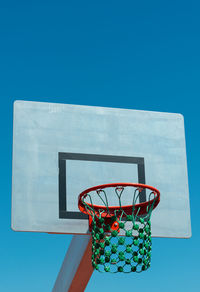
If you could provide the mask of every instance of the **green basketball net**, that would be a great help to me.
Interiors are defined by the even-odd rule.
[[[94,187],[86,190],[80,194],[78,203],[80,211],[89,215],[89,224],[92,235],[92,264],[95,269],[101,272],[109,272],[113,273],[122,272],[126,273],[135,272],[139,273],[146,270],[150,267],[152,243],[151,236],[151,224],[150,220],[152,211],[158,204],[160,200],[160,192],[155,188],[143,184],[125,183],[114,183]],[[123,204],[123,201],[131,203],[129,204]],[[112,199],[112,205],[109,204]]]

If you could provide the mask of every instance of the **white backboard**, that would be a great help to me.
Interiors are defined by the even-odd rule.
[[[151,220],[152,224],[152,236],[165,237],[187,238],[191,236],[190,211],[184,126],[184,120],[182,115],[178,114],[122,109],[47,103],[39,102],[17,101],[14,104],[13,153],[12,206],[12,229],[18,231],[26,231],[81,234],[88,234],[88,216],[78,211],[78,196],[84,189],[100,184],[116,182],[136,182],[145,183],[159,189],[161,194],[161,202],[153,212]]]

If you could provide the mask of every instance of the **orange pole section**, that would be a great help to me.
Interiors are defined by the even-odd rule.
[[[94,269],[93,268],[91,263],[92,247],[92,239],[91,237],[86,248],[83,256],[80,263],[75,275],[73,279],[70,287],[68,291],[69,292],[75,292],[79,291],[80,292],[85,291],[85,289],[92,275]]]

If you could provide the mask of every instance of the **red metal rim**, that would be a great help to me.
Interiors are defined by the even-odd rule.
[[[105,184],[92,187],[87,189],[80,193],[78,201],[78,206],[81,212],[90,215],[82,201],[83,196],[93,191],[100,190],[107,188],[114,187],[129,187],[127,186],[144,189],[148,189],[153,192],[155,196],[154,199],[150,200],[151,201],[144,202],[137,204],[134,206],[134,210],[135,214],[139,215],[143,215],[147,213],[147,208],[150,207],[156,208],[160,201],[160,191],[155,188],[151,186],[145,184],[133,183],[108,183],[110,184]],[[115,211],[119,210],[123,210],[126,214],[131,215],[133,210],[133,205],[128,205],[124,206],[114,206],[108,207],[110,212],[110,214],[106,213],[105,217],[109,217],[113,216]],[[99,209],[107,211],[107,206],[98,205],[87,203],[88,206],[92,207],[97,213]]]

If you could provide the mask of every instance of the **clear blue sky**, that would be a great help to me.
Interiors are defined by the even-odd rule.
[[[69,235],[52,235],[32,233],[16,233],[11,230],[11,171],[12,149],[12,103],[16,99],[128,108],[183,113],[185,120],[193,237],[187,240],[173,239],[153,239],[152,269],[141,274],[117,275],[94,273],[85,291],[147,291],[199,291],[200,287],[199,267],[200,257],[199,213],[200,197],[198,184],[200,159],[199,154],[200,145],[199,128],[200,81],[200,1],[117,1],[42,1],[13,1],[7,0],[0,3],[0,71],[1,165],[0,169],[1,189],[0,217],[1,227],[0,254],[0,291],[40,292],[51,291],[58,272],[71,238]]]

